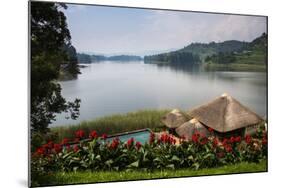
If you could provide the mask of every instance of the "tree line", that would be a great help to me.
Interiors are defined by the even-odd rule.
[[[145,63],[168,64],[172,63],[173,64],[192,64],[200,61],[199,57],[198,55],[187,52],[170,52],[168,53],[159,54],[155,55],[147,56],[144,57],[144,61]]]
[[[84,64],[88,64],[93,62],[106,61],[141,61],[142,59],[143,58],[139,56],[129,55],[119,55],[113,56],[95,55],[90,55],[83,53],[79,53],[77,54],[78,60],[78,62]]]

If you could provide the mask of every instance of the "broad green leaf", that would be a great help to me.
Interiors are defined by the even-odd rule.
[[[139,167],[139,160],[138,160],[134,162],[129,165],[131,167]]]
[[[165,166],[167,167],[165,168],[175,169],[175,168],[174,164],[170,164]]]
[[[172,155],[174,156],[170,159],[173,161],[180,161],[180,160],[176,155]]]

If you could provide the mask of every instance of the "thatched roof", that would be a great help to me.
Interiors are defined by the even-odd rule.
[[[190,115],[209,127],[210,127],[219,132],[226,132],[245,127],[251,125],[256,124],[262,121],[262,118],[240,103],[235,99],[227,94],[223,94],[223,95],[219,97],[208,103],[193,109],[189,112],[189,116]]]
[[[192,139],[192,135],[196,132],[201,134],[207,136],[207,137],[211,135],[211,134],[206,127],[197,120],[195,119],[191,119],[191,120],[183,124],[175,130],[178,135],[182,137],[184,136],[187,140],[191,140]]]
[[[177,109],[175,109],[173,110],[161,118],[161,120],[167,127],[172,128],[176,128],[178,127],[187,121],[188,121],[187,117],[181,112]]]

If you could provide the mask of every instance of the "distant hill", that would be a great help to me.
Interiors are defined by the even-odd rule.
[[[107,57],[103,55],[91,55],[91,58],[92,62],[96,62],[103,61],[107,60]]]
[[[209,63],[219,63],[223,64],[240,63],[246,63],[244,64],[253,63],[264,63],[267,59],[266,55],[267,45],[267,34],[263,33],[262,36],[258,37],[251,42],[247,42],[235,40],[231,40],[222,42],[198,43],[193,43],[181,49],[175,51],[148,56],[145,56],[144,59],[145,63],[164,64],[191,64],[198,63],[200,64],[208,62]]]
[[[116,56],[111,56],[106,58],[106,60],[115,61],[141,61],[142,59],[143,58],[139,56],[127,55],[120,55]]]
[[[105,61],[138,61],[142,60],[142,57],[138,56],[129,55],[125,55],[111,56],[107,57],[102,55],[91,55],[83,53],[78,53],[77,55],[78,61],[79,63],[86,64],[98,62]]]
[[[204,61],[208,63],[227,64],[235,63],[246,64],[267,64],[267,34],[263,33],[261,36],[255,39],[239,50],[237,50],[221,52],[207,56]]]
[[[200,62],[200,59],[198,55],[197,54],[189,53],[191,52],[173,51],[175,52],[171,52],[154,55],[144,57],[144,63],[157,64],[191,64],[195,63]]]
[[[247,42],[243,42],[235,40],[231,40],[222,42],[216,43],[217,42],[206,43],[193,43],[179,50],[179,52],[189,52],[195,54],[196,54],[201,58],[199,59],[204,60],[206,56],[207,56],[219,53],[227,53],[235,51],[241,51],[246,48],[247,48],[248,44]]]

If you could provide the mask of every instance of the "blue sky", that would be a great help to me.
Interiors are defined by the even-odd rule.
[[[209,42],[214,41],[216,42],[235,39],[235,40],[248,41],[252,40],[266,31],[266,17],[245,16],[216,14],[199,13],[189,12],[166,11],[142,9],[122,8],[81,5],[69,5],[67,10],[64,10],[67,20],[68,25],[72,38],[72,42],[78,52],[90,52],[98,54],[128,54],[145,55],[155,52],[181,48],[193,42]]]

